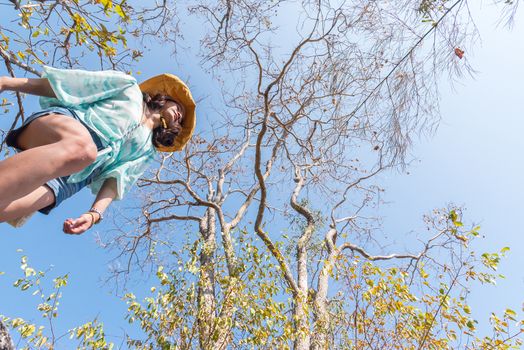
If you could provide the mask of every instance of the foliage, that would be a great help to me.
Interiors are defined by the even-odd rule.
[[[79,343],[76,349],[90,349],[111,350],[114,346],[106,341],[103,329],[103,325],[96,321],[86,323],[78,327],[72,329],[63,334],[57,334],[54,326],[54,322],[59,315],[59,307],[62,296],[62,289],[68,285],[68,275],[61,276],[57,277],[52,280],[52,285],[48,286],[48,271],[37,270],[28,265],[28,258],[24,254],[21,258],[20,268],[23,272],[23,275],[13,283],[13,287],[18,288],[23,294],[31,293],[31,295],[40,299],[36,309],[40,315],[46,322],[47,326],[32,322],[19,317],[12,318],[0,315],[0,320],[8,327],[17,333],[19,337],[17,349],[51,349],[62,348],[62,342],[59,341],[65,336],[69,335],[71,339],[76,339]],[[50,292],[45,291],[50,287]]]
[[[524,322],[513,309],[505,309],[500,317],[493,313],[490,319],[493,329],[492,336],[478,336],[473,312],[466,299],[469,290],[477,283],[494,283],[499,276],[493,274],[509,249],[505,247],[495,253],[482,253],[479,258],[469,249],[464,253],[469,258],[458,266],[451,266],[427,272],[422,261],[411,267],[394,264],[383,264],[367,261],[358,256],[339,256],[330,274],[339,287],[329,306],[329,313],[334,316],[329,325],[332,348],[439,349],[459,348],[472,349],[519,349],[522,345],[521,335],[524,331]],[[214,318],[212,328],[216,337],[223,326],[231,328],[231,342],[237,349],[291,349],[298,336],[292,315],[293,299],[289,297],[289,291],[279,278],[279,268],[267,254],[263,254],[261,242],[246,231],[238,231],[235,247],[241,260],[239,279],[229,279],[223,258],[216,262],[219,299],[235,305],[236,311],[232,319]],[[159,284],[150,288],[151,296],[139,302],[133,293],[128,293],[124,298],[128,306],[128,323],[137,323],[145,335],[143,339],[127,338],[127,346],[131,349],[194,349],[198,341],[198,316],[199,250],[203,249],[201,240],[181,246],[173,255],[177,257],[179,266],[166,272],[162,266],[158,267],[156,275]],[[59,301],[62,297],[62,289],[67,286],[68,275],[53,279],[53,289],[49,295],[44,290],[48,272],[38,271],[28,265],[27,257],[22,255],[20,267],[24,275],[12,284],[23,293],[29,293],[40,298],[37,309],[48,323],[47,327],[18,318],[1,317],[2,321],[19,335],[20,349],[62,348],[60,340],[65,334],[78,341],[77,349],[113,349],[115,345],[107,340],[101,323],[95,320],[74,328],[57,337],[52,323],[58,316]],[[457,210],[453,209],[447,213],[435,211],[437,222],[446,224],[448,237],[462,237],[454,241],[466,248],[479,234],[479,226],[466,231]],[[305,306],[309,314],[313,312],[315,295],[311,293]],[[229,290],[232,284],[238,292],[233,300],[222,294]],[[310,329],[303,329],[304,335],[312,335]]]
[[[524,320],[519,319],[515,311],[507,309],[500,318],[493,314],[490,320],[493,326],[493,336],[477,336],[477,320],[473,319],[471,307],[467,303],[467,293],[478,283],[494,283],[499,276],[493,274],[509,248],[502,248],[500,252],[477,255],[467,248],[479,234],[479,226],[465,230],[457,208],[447,212],[437,211],[433,222],[446,225],[446,238],[465,248],[464,255],[468,258],[457,266],[445,264],[442,269],[426,270],[427,265],[421,261],[410,267],[394,264],[383,264],[367,261],[359,256],[340,256],[330,274],[338,286],[338,292],[330,299],[329,312],[333,317],[329,327],[332,348],[341,349],[379,348],[390,349],[447,349],[454,348],[477,349],[518,349],[523,345],[521,336],[524,331]],[[217,262],[217,279],[221,290],[227,290],[223,283],[233,283],[240,291],[232,302],[238,307],[234,318],[230,320],[235,348],[290,349],[298,334],[293,325],[292,304],[288,289],[277,281],[278,265],[260,252],[260,242],[245,231],[239,231],[237,244],[243,272],[239,280],[231,281],[223,264]],[[165,273],[161,266],[157,273],[160,285],[150,290],[156,295],[144,299],[142,305],[132,293],[127,296],[130,322],[139,322],[148,335],[145,341],[132,340],[128,343],[139,349],[187,349],[195,346],[197,329],[195,323],[199,309],[197,299],[198,268],[197,264],[198,250],[186,245],[179,252],[190,251],[191,262]],[[305,305],[309,314],[313,312],[314,295],[312,294]],[[312,336],[308,328],[305,332]]]
[[[208,320],[212,323],[211,328],[216,330],[211,336],[217,338],[223,322],[234,329],[234,343],[242,347],[260,346],[264,348],[273,348],[285,344],[294,337],[292,321],[285,315],[289,309],[289,300],[278,301],[284,291],[278,281],[278,269],[269,256],[261,253],[260,247],[246,231],[239,231],[237,248],[242,259],[240,263],[240,274],[238,278],[230,278],[223,260],[216,262],[218,290],[218,298],[233,304],[237,311],[233,319],[225,319],[218,317],[213,320]],[[146,297],[141,303],[132,292],[126,295],[129,313],[128,322],[138,322],[148,337],[144,340],[129,340],[129,345],[141,349],[179,349],[193,348],[198,341],[198,285],[199,277],[198,255],[202,241],[196,244],[187,244],[174,254],[179,257],[178,267],[165,272],[164,267],[159,266],[157,271],[158,285],[151,288],[152,297]],[[232,286],[237,292],[234,299],[230,299],[224,294]],[[216,310],[217,316],[222,310]]]
[[[106,58],[114,69],[121,62],[123,57],[132,54],[133,59],[143,55],[140,51],[129,49],[127,45],[127,37],[138,33],[129,33],[127,28],[131,21],[131,11],[134,15],[133,8],[124,2],[116,3],[111,0],[97,0],[95,1],[67,1],[45,2],[17,1],[15,8],[19,18],[13,23],[5,22],[0,28],[1,39],[0,46],[4,55],[29,66],[36,64],[60,65],[74,67],[80,64],[80,58],[92,52],[96,54],[103,63]]]

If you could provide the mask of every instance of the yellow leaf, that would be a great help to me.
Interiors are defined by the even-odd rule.
[[[124,12],[121,6],[120,5],[116,5],[114,11],[115,9],[115,11],[119,16],[125,20],[127,17],[127,16]]]
[[[20,333],[23,338],[26,338],[30,336],[35,332],[36,328],[34,325],[24,325]]]

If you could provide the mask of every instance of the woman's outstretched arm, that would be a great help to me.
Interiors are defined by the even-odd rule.
[[[88,212],[90,213],[85,213],[75,220],[71,219],[67,219],[64,223],[63,228],[64,233],[76,234],[80,234],[86,231],[93,226],[93,224],[98,222],[100,218],[99,214],[95,212]],[[101,213],[103,213],[117,195],[117,184],[115,178],[108,178],[104,183],[100,189],[94,202],[93,203],[92,208],[94,208]]]
[[[0,78],[0,92],[7,91],[12,91],[26,93],[34,95],[49,97],[56,97],[56,96],[47,78],[15,78],[4,76]]]

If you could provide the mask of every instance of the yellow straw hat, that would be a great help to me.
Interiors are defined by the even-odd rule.
[[[167,94],[182,105],[185,111],[185,114],[181,125],[182,129],[175,139],[174,145],[170,147],[161,146],[156,149],[162,152],[168,152],[181,151],[192,136],[196,123],[196,115],[195,111],[196,105],[192,97],[190,90],[182,80],[176,76],[171,74],[162,74],[151,78],[141,83],[140,86],[141,91],[150,95],[153,96],[157,94]]]

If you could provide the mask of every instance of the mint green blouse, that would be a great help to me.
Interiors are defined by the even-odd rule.
[[[67,182],[74,183],[79,182],[87,178],[96,168],[101,168],[101,172],[89,186],[92,192],[96,195],[106,178],[116,178],[118,195],[115,200],[120,200],[147,168],[157,152],[151,141],[152,130],[140,124],[143,111],[142,94],[135,78],[118,71],[101,71],[63,70],[45,66],[42,77],[48,79],[57,98],[40,97],[40,104],[42,108],[48,108],[52,106],[63,106],[74,110],[80,119],[99,136],[105,148],[98,152],[95,162],[81,171],[70,176]]]

